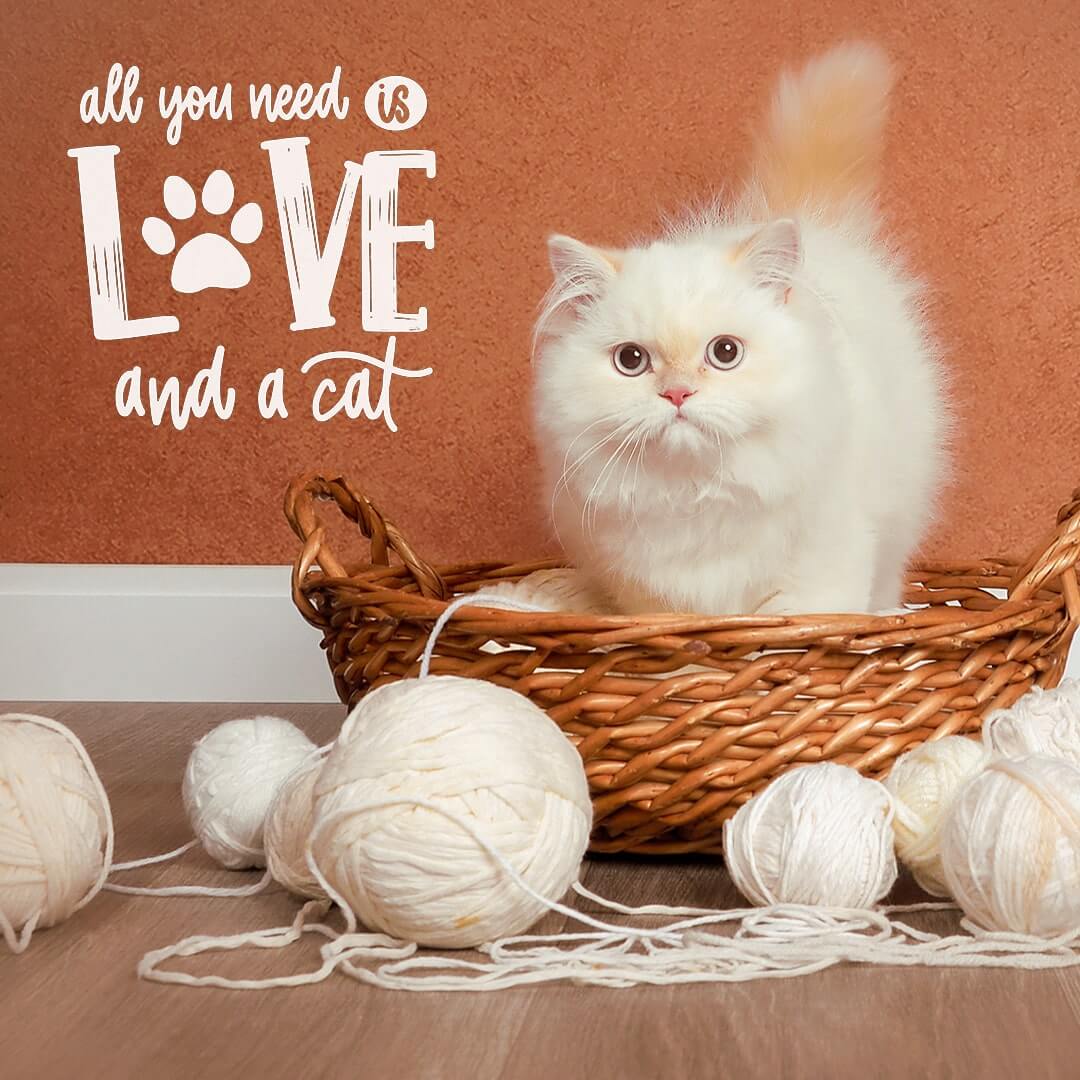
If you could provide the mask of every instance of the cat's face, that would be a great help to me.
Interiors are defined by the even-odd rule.
[[[539,358],[537,374],[538,422],[541,436],[555,439],[571,460],[604,442],[592,457],[599,466],[620,447],[643,462],[659,463],[700,476],[724,451],[782,422],[814,377],[805,357],[813,332],[791,301],[791,281],[799,260],[799,233],[793,222],[777,222],[746,238],[717,236],[683,241],[663,241],[622,252],[601,252],[565,238],[553,238],[550,248],[557,281],[548,310],[555,309],[552,331]]]

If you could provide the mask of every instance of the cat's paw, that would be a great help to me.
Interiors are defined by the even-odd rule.
[[[778,616],[798,616],[824,614],[845,614],[864,613],[869,609],[867,604],[852,597],[839,594],[819,594],[779,592],[767,598],[755,610],[755,614]]]

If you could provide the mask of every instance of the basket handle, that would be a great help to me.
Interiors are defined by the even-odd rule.
[[[316,563],[327,577],[344,578],[352,576],[329,545],[326,528],[316,510],[316,502],[334,502],[342,514],[358,526],[362,534],[370,543],[370,566],[390,566],[390,551],[395,553],[412,576],[423,596],[431,599],[446,600],[450,591],[440,574],[418,555],[394,524],[386,520],[377,508],[346,478],[340,476],[329,480],[323,474],[305,474],[294,479],[287,489],[284,506],[285,514],[294,532],[304,544],[293,566],[293,588],[294,600],[308,619],[320,625],[324,621],[302,590],[303,580]]]
[[[1047,539],[1015,573],[1009,589],[1010,599],[1026,600],[1050,580],[1061,578],[1070,614],[1075,619],[1080,617],[1080,591],[1077,580],[1076,565],[1080,555],[1080,487],[1073,492],[1071,499],[1058,511],[1056,528]]]

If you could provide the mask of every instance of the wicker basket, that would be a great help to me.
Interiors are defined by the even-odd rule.
[[[722,822],[771,779],[792,766],[830,759],[879,778],[906,748],[928,739],[978,731],[985,712],[1010,704],[1034,684],[1051,688],[1059,682],[1080,612],[1076,563],[1080,553],[1080,489],[1060,512],[1048,541],[1027,561],[989,559],[964,563],[923,562],[910,572],[906,616],[814,615],[795,617],[611,616],[519,613],[470,605],[457,610],[438,640],[432,672],[487,679],[524,693],[548,712],[581,753],[594,795],[593,851],[651,853],[720,852]],[[321,631],[339,697],[350,706],[381,683],[413,675],[434,621],[453,597],[560,564],[556,561],[511,564],[492,561],[432,568],[349,480],[312,475],[294,480],[286,496],[285,513],[303,545],[292,574],[293,598],[303,616]],[[319,502],[328,502],[358,527],[366,542],[362,560],[349,563],[331,548],[332,522],[319,517]],[[500,652],[482,648],[492,642],[514,647]]]

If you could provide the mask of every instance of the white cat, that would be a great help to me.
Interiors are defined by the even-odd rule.
[[[555,278],[536,331],[535,422],[557,531],[567,551],[609,606],[625,612],[784,613],[882,610],[899,604],[905,563],[927,524],[943,470],[946,418],[943,376],[921,311],[918,288],[877,236],[874,197],[892,68],[876,46],[845,44],[781,80],[756,150],[751,178],[738,205],[673,229],[654,242],[621,250],[593,248],[562,235],[548,244]]]

